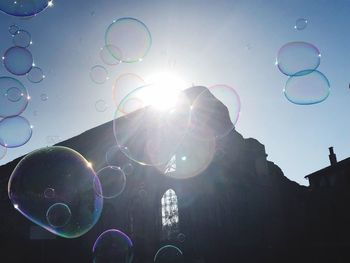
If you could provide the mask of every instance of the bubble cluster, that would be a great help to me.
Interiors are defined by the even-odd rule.
[[[165,263],[169,262],[176,263],[180,263],[184,262],[184,258],[183,253],[178,247],[170,245],[166,245],[166,246],[161,247],[157,252],[154,257],[154,262],[157,263]]]
[[[14,148],[19,147],[23,145],[29,141],[32,135],[32,127],[28,120],[21,116],[16,116],[14,117],[6,117],[0,121],[0,144],[8,148]]]
[[[28,73],[31,69],[33,64],[33,57],[31,53],[28,49],[21,47],[19,47],[15,46],[17,47],[12,47],[7,50],[4,55],[3,60],[5,68],[11,73],[15,75],[24,75]]]
[[[320,72],[316,70],[306,73],[304,72],[290,77],[287,81],[285,87],[283,91],[286,98],[291,102],[295,104],[304,105],[309,105],[319,103],[325,100],[329,96],[330,92],[330,84],[326,76]]]
[[[17,165],[11,175],[8,185],[8,192],[10,200],[15,208],[28,219],[51,232],[62,237],[69,238],[75,238],[81,236],[90,230],[98,220],[102,211],[103,199],[94,192],[97,188],[101,193],[101,187],[95,173],[85,158],[77,152],[69,148],[58,146],[47,147],[34,151],[23,158]]]
[[[104,84],[108,79],[108,72],[106,68],[100,65],[95,65],[97,66],[93,66],[90,71],[90,77],[93,82],[97,84]]]
[[[24,47],[24,48],[29,47],[29,46],[31,43],[31,37],[30,33],[24,30],[18,30],[13,36],[13,43],[15,46]]]
[[[30,82],[34,83],[38,83],[42,81],[45,77],[45,76],[42,69],[38,67],[32,67],[30,71],[27,74],[27,78]]]
[[[297,19],[294,27],[295,29],[301,31],[299,30],[303,30],[307,27],[308,23],[308,20],[304,18],[300,18],[298,19]]]
[[[309,43],[300,41],[298,42],[290,42],[282,46],[278,52],[277,57],[276,64],[279,70],[284,74],[288,76],[292,76],[298,74],[306,74],[308,71],[317,69],[320,64],[321,56],[320,52],[317,47]]]
[[[126,234],[121,231],[115,229],[111,229],[102,233],[96,240],[93,246],[92,253],[93,251],[93,263],[104,263],[108,262],[123,263],[132,263],[134,255],[133,248],[133,244],[130,238]]]
[[[114,166],[107,166],[98,171],[96,179],[98,179],[97,184],[98,187],[95,189],[96,193],[97,194],[102,197],[108,199],[114,198],[118,196],[123,193],[124,190],[126,185],[126,178],[125,174],[121,168]]]
[[[29,0],[31,1],[25,0],[1,0],[0,3],[0,10],[10,15],[22,17],[32,16],[37,14],[44,10],[48,5],[51,2],[47,0]]]
[[[167,163],[177,148],[188,128],[190,119],[190,104],[187,97],[183,92],[167,89],[150,84],[136,89],[128,94],[120,103],[115,113],[114,124],[114,133],[117,144],[125,155],[132,160],[140,164],[147,165],[161,165]]]
[[[20,81],[10,77],[0,77],[0,117],[8,117],[20,115],[26,108],[28,104],[29,96],[27,90]]]
[[[152,43],[152,39],[150,31],[144,23],[137,19],[129,17],[126,17],[115,20],[107,29],[105,35],[105,44],[109,51],[112,56],[116,59],[121,62],[130,63],[140,61],[146,56],[150,48]]]

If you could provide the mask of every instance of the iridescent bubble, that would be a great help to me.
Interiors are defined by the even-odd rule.
[[[30,71],[27,74],[27,78],[30,82],[34,83],[38,83],[42,81],[45,77],[45,76],[42,69],[38,67],[32,67]]]
[[[28,49],[20,47],[10,47],[5,53],[3,59],[4,65],[7,70],[11,73],[15,75],[24,75],[30,71],[32,67],[33,62],[33,58],[31,53]]]
[[[55,196],[55,190],[52,188],[46,188],[44,192],[44,197],[47,198],[54,198]]]
[[[161,165],[167,162],[173,155],[181,140],[187,131],[190,121],[190,104],[187,97],[183,92],[152,85],[146,85],[131,92],[122,100],[115,113],[114,124],[114,134],[118,145],[125,155],[132,160],[143,165]]]
[[[95,105],[95,109],[99,112],[104,112],[106,111],[108,107],[107,103],[103,100],[100,100],[96,101]]]
[[[9,32],[11,35],[15,35],[16,33],[19,29],[19,27],[15,24],[11,25],[9,28]]]
[[[327,99],[330,93],[330,84],[326,76],[317,70],[314,70],[310,72],[301,72],[296,74],[295,76],[291,76],[287,81],[285,87],[283,91],[286,98],[291,102],[295,104],[304,105],[309,105],[319,103]]]
[[[48,99],[48,95],[46,94],[41,94],[40,97],[42,101],[47,101]]]
[[[14,34],[13,39],[13,43],[15,46],[22,47],[26,48],[27,47],[31,44],[31,37],[30,33],[24,30],[19,30]]]
[[[113,87],[113,100],[115,104],[115,106],[118,106],[121,102],[124,97],[135,89],[145,85],[145,81],[139,76],[133,73],[125,73],[123,74],[122,74],[117,78]]]
[[[133,244],[130,238],[126,234],[121,231],[115,229],[111,229],[102,233],[96,240],[93,246],[92,253],[93,251],[93,263],[105,263],[109,262],[118,263],[132,263],[134,255],[133,250]]]
[[[95,225],[99,218],[102,210],[103,200],[104,199],[95,194],[95,189],[99,188],[98,179],[95,174],[88,161],[81,155],[77,152],[69,148],[57,146],[43,148],[32,152],[24,157],[17,165],[11,175],[8,186],[8,192],[10,200],[16,209],[28,219],[51,232],[62,237],[69,238],[75,238],[81,236],[87,232]],[[50,195],[51,198],[46,198],[45,193],[50,192],[49,188],[54,189],[54,195]]]
[[[21,17],[32,16],[39,13],[45,9],[48,5],[50,1],[46,0],[29,0],[31,1],[25,0],[1,0],[0,3],[0,10],[10,15],[17,16]]]
[[[170,245],[166,245],[164,246],[158,250],[154,257],[154,262],[157,263],[168,263],[166,262],[177,263],[184,262],[183,252],[178,248],[175,246]]]
[[[112,45],[107,45],[109,46],[104,46],[100,51],[100,56],[103,62],[108,65],[117,65],[121,62],[113,56],[112,55],[111,53],[116,54],[121,53],[119,49],[116,47]],[[111,50],[112,50],[112,52],[108,51]],[[120,54],[119,58],[121,56]]]
[[[70,207],[63,203],[56,203],[49,207],[47,211],[46,216],[48,222],[51,226],[55,228],[59,228],[63,227],[68,224],[71,218],[71,212]]]
[[[146,56],[150,48],[152,43],[152,39],[151,34],[146,25],[142,22],[134,18],[125,17],[114,21],[109,26],[106,31],[105,36],[105,44],[107,47],[112,46],[117,47],[120,52],[115,52],[115,50],[111,48],[108,49],[112,56],[116,58],[118,61],[123,62],[130,63],[140,61]]]
[[[102,197],[107,199],[114,198],[120,195],[124,191],[126,184],[126,177],[122,169],[118,167],[114,166],[107,166],[98,171],[96,179],[98,179],[98,183],[97,186],[99,186],[95,189],[97,194]]]
[[[186,237],[183,233],[179,233],[177,236],[178,241],[180,242],[184,242],[186,238]]]
[[[191,123],[193,131],[198,133],[198,135],[204,138],[208,135],[212,136],[213,135],[217,138],[222,138],[232,131],[239,118],[241,107],[240,99],[238,94],[234,88],[224,84],[219,84],[209,87],[208,89],[204,88],[194,101],[192,105],[192,116]],[[203,129],[208,127],[212,129],[209,133]]]
[[[13,117],[9,117],[5,118],[0,121],[0,144],[8,148],[13,148],[18,147],[23,145],[29,141],[32,135],[32,127],[28,120],[21,116],[17,116]]]
[[[302,30],[306,28],[308,23],[308,20],[304,18],[299,18],[298,20],[297,18],[294,28],[297,30]]]
[[[313,70],[317,69],[320,64],[321,54],[317,47],[309,43],[305,42],[289,42],[281,47],[278,52],[277,57],[276,64],[281,72],[286,75],[290,76],[298,74],[305,74],[309,73]]]
[[[97,66],[92,67],[90,71],[90,77],[93,82],[97,84],[104,84],[108,79],[108,71],[104,67],[100,65],[95,65]]]
[[[125,175],[127,175],[127,176],[132,174],[134,170],[134,166],[130,163],[125,163],[127,164],[123,165],[122,169]]]

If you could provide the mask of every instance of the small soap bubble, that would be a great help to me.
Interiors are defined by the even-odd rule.
[[[16,34],[19,29],[19,27],[15,24],[14,24],[10,26],[9,29],[9,33],[13,36]]]
[[[179,233],[177,236],[178,241],[182,243],[183,242],[185,241],[186,237],[183,233]]]
[[[46,216],[48,222],[52,227],[56,228],[63,227],[68,224],[69,221],[71,217],[71,211],[69,207],[66,204],[62,203],[56,203],[49,207],[47,211]]]
[[[90,71],[90,77],[93,82],[97,84],[104,84],[108,79],[108,72],[106,68],[100,65],[95,65],[97,66],[93,66]]]
[[[13,78],[7,77],[0,77],[0,117],[7,117],[20,115],[26,108],[28,104],[29,96],[27,90],[21,82]]]
[[[42,69],[38,67],[34,66],[33,66],[31,70],[27,73],[27,78],[30,82],[34,83],[38,83],[42,81],[45,77],[45,76]]]
[[[24,75],[28,73],[31,70],[33,62],[33,57],[31,53],[28,49],[21,47],[19,47],[15,46],[17,47],[12,47],[7,50],[5,52],[3,60],[5,68],[11,73],[15,75]]]
[[[47,101],[48,99],[48,95],[46,94],[41,94],[40,97],[42,101]]]
[[[154,263],[165,263],[169,262],[180,263],[184,262],[183,252],[178,248],[176,246],[170,245],[165,245],[158,250],[154,257]]]
[[[119,61],[129,63],[141,61],[147,54],[152,44],[152,39],[150,31],[144,23],[137,19],[128,17],[124,17],[116,20],[112,22],[107,29],[105,35],[105,45],[108,47],[112,46],[117,47],[119,51],[109,48],[108,49],[112,56]]]
[[[104,112],[106,111],[108,107],[107,103],[103,100],[99,100],[95,102],[95,109],[99,112]]]
[[[67,238],[74,238],[79,237],[86,233],[95,225],[99,218],[102,210],[103,200],[100,196],[96,195],[95,190],[101,191],[99,183],[95,173],[87,160],[77,152],[67,147],[56,146],[52,146],[36,150],[26,155],[17,165],[13,171],[9,180],[8,187],[8,191],[9,197],[12,203],[23,216],[54,234]]]
[[[309,74],[312,70],[316,70],[320,64],[321,56],[320,52],[317,47],[309,43],[305,42],[289,42],[280,48],[277,55],[276,64],[279,70],[284,74],[288,76],[292,76],[298,74]]]
[[[283,91],[286,98],[291,102],[295,104],[302,105],[307,105],[316,104],[322,102],[327,99],[330,93],[330,84],[326,76],[322,73],[316,70],[312,70],[311,72],[302,72],[298,73],[294,76],[291,76],[287,81],[285,87]]]
[[[31,36],[30,33],[24,30],[19,30],[14,34],[13,39],[13,43],[15,46],[22,47],[26,48],[27,47],[32,44],[31,40]]]
[[[1,137],[0,144],[8,148],[14,148],[19,147],[23,145],[29,141],[32,136],[32,126],[27,119],[21,116],[17,116],[13,117],[9,117],[5,118],[0,121],[0,135]]]
[[[122,169],[118,167],[114,166],[108,166],[103,168],[97,172],[98,183],[97,186],[99,186],[95,189],[97,194],[102,197],[108,199],[114,198],[118,196],[123,193],[124,190],[126,185],[126,177]],[[102,192],[100,189],[100,184],[102,188]]]
[[[298,30],[301,31],[299,30],[303,30],[307,27],[308,23],[308,20],[304,18],[301,18],[297,19],[295,24],[294,29]]]
[[[132,263],[134,255],[133,250],[133,244],[130,238],[126,234],[121,231],[115,229],[111,229],[102,233],[96,240],[93,246],[92,253],[93,251],[93,263],[104,263],[108,262],[123,263]]]

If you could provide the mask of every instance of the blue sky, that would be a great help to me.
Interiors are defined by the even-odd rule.
[[[349,121],[350,105],[349,74],[350,64],[350,31],[348,26],[350,22],[350,1],[283,1],[246,1],[165,1],[55,0],[54,5],[31,19],[21,19],[0,13],[0,53],[11,47],[11,38],[7,28],[14,23],[31,33],[33,44],[29,48],[33,55],[36,64],[44,70],[47,79],[38,84],[31,83],[24,77],[17,77],[28,89],[32,99],[23,115],[34,125],[33,138],[25,145],[15,149],[9,149],[6,157],[0,160],[3,164],[34,149],[51,144],[46,137],[53,136],[64,140],[112,119],[114,111],[111,95],[114,81],[122,73],[135,73],[145,78],[160,71],[172,71],[189,83],[207,86],[222,83],[235,87],[241,98],[242,110],[236,128],[245,138],[254,137],[265,145],[268,159],[280,166],[287,177],[301,184],[307,184],[304,176],[329,164],[328,157],[328,147],[333,145],[339,161],[350,156],[350,126]],[[308,106],[295,105],[286,100],[282,92],[287,77],[279,72],[274,64],[277,52],[281,46],[290,41],[307,41],[318,47],[322,55],[319,70],[325,74],[331,83],[331,93],[328,99],[322,103]],[[105,66],[109,72],[109,79],[104,85],[97,85],[90,80],[89,73],[91,67],[103,63],[99,56],[99,49],[103,46],[105,30],[112,21],[122,17],[134,17],[144,22],[151,32],[153,41],[150,51],[142,62],[112,66]],[[303,16],[309,20],[307,28],[301,31],[294,30],[295,21]],[[100,99],[105,100],[110,107],[103,113],[96,111],[95,102]],[[11,76],[1,64],[0,76]],[[48,101],[42,101],[39,96],[44,93],[48,95]]]

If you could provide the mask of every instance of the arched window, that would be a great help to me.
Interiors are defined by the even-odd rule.
[[[161,206],[162,228],[162,237],[166,239],[171,239],[172,236],[178,232],[179,215],[178,212],[178,203],[177,196],[174,190],[172,189],[168,189],[163,195],[161,199]]]

